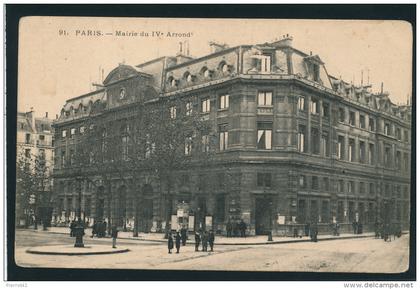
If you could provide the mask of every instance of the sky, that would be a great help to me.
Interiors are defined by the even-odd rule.
[[[18,77],[18,111],[29,111],[32,107],[39,117],[48,112],[51,119],[58,114],[67,99],[92,91],[92,83],[100,83],[103,69],[105,78],[110,71],[121,63],[136,65],[161,56],[174,56],[179,50],[179,42],[189,41],[190,54],[194,57],[200,57],[210,53],[209,41],[214,41],[227,44],[231,47],[242,44],[254,44],[270,42],[287,34],[293,36],[293,47],[307,53],[318,54],[325,64],[328,73],[349,82],[360,84],[363,70],[364,85],[369,79],[373,92],[380,91],[381,82],[394,103],[405,103],[412,90],[412,26],[407,22],[402,21],[358,20],[296,20],[238,19],[111,18],[95,17],[26,17],[21,19],[19,26]],[[116,36],[116,30],[127,34],[138,32],[137,36]],[[158,37],[156,32],[162,33]]]

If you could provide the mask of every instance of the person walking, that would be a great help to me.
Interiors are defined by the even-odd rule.
[[[241,233],[241,237],[246,237],[246,235],[245,234],[247,225],[246,224],[242,219],[239,225],[240,233]]]
[[[196,252],[199,251],[200,240],[200,236],[198,232],[196,230],[195,232],[195,250]]]
[[[172,233],[169,233],[168,238],[168,253],[171,254],[172,254],[171,250],[172,250],[174,246],[173,241]]]
[[[181,233],[182,246],[185,246],[186,245],[187,235],[187,230],[184,226],[183,228],[182,226]]]
[[[177,249],[176,254],[179,254],[179,252],[181,244],[181,237],[179,232],[177,232],[175,237],[175,241],[176,251]]]
[[[98,222],[96,221],[95,221],[92,227],[92,233],[91,238],[92,238],[96,235],[98,234],[97,231]]]
[[[112,228],[111,232],[112,242],[112,248],[116,248],[116,243],[118,235],[118,230],[116,226],[114,225]]]
[[[215,236],[213,230],[210,230],[208,239],[210,247],[210,251],[213,252],[214,243],[215,239]]]
[[[76,224],[75,220],[72,220],[70,224],[70,236],[72,237],[76,236],[74,234],[74,230],[76,226]]]
[[[232,237],[232,229],[233,229],[231,221],[229,220],[227,224],[226,223],[226,227],[227,237]]]
[[[208,238],[207,231],[204,231],[202,235],[201,242],[202,240],[202,250],[203,252],[207,252],[207,248]]]

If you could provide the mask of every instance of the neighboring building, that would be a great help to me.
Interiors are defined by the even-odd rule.
[[[71,168],[71,160],[83,120],[93,111],[102,116],[102,123],[110,123],[126,119],[131,109],[137,105],[176,99],[185,104],[170,110],[171,115],[185,114],[192,109],[200,112],[203,118],[209,121],[218,137],[216,158],[219,162],[215,166],[178,172],[179,181],[168,201],[162,201],[163,190],[152,181],[145,179],[143,189],[129,192],[116,177],[111,185],[112,205],[108,201],[100,176],[92,176],[100,186],[92,186],[85,181],[80,188],[82,196],[81,209],[90,220],[105,218],[107,209],[112,211],[112,222],[124,221],[131,224],[134,216],[132,199],[137,195],[144,196],[140,205],[141,231],[160,230],[168,221],[176,222],[179,212],[195,217],[195,227],[211,222],[213,228],[219,232],[225,231],[226,222],[243,220],[247,223],[250,234],[266,234],[269,229],[279,235],[290,234],[292,225],[319,222],[321,232],[329,229],[328,224],[340,221],[342,230],[350,230],[352,222],[359,221],[370,230],[376,221],[402,223],[406,228],[409,223],[410,208],[411,144],[411,105],[398,106],[391,102],[386,92],[372,93],[369,86],[351,84],[329,75],[324,64],[318,55],[306,54],[292,47],[292,38],[288,36],[276,42],[253,45],[244,45],[231,48],[213,43],[214,53],[195,59],[181,53],[174,57],[162,57],[134,67],[121,65],[111,71],[100,90],[67,100],[55,125],[56,153],[55,179],[56,215],[64,220],[74,215],[78,207],[77,174]]]
[[[35,117],[35,113],[32,109],[30,112],[18,112],[17,117],[17,158],[23,157],[28,159],[34,169],[34,163],[35,159],[44,160],[47,168],[47,173],[49,176],[52,172],[52,168],[54,161],[54,132],[52,126],[53,120],[48,118],[48,113],[45,114],[45,117],[39,118]],[[28,220],[28,216],[34,214],[33,205],[28,212],[28,208],[23,204],[21,198],[17,197],[16,208],[16,225],[24,226]],[[43,194],[49,196],[52,188],[52,177],[49,183],[45,185],[45,193]],[[18,181],[17,194],[23,193],[19,191],[19,183]],[[31,197],[30,203],[34,201],[34,197]],[[38,208],[41,206],[40,203]]]

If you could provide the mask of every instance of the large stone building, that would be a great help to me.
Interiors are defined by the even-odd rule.
[[[31,165],[31,170],[35,170],[35,160],[41,160],[46,166],[46,178],[50,175],[52,171],[54,160],[54,134],[52,126],[53,120],[48,118],[48,113],[46,113],[44,117],[39,118],[35,116],[35,112],[32,110],[28,112],[18,112],[17,117],[17,133],[16,137],[17,145],[17,160],[26,161]],[[22,180],[18,180],[16,204],[16,224],[19,226],[25,226],[28,222],[28,218],[35,214],[35,209],[45,205],[45,203],[35,204],[37,192],[23,192],[21,186],[18,185],[22,182]],[[42,196],[49,200],[49,196],[52,187],[52,178],[49,178],[47,184],[44,184],[43,195],[48,195],[48,196]],[[27,193],[33,196],[29,199],[29,202],[23,197],[20,197]],[[42,201],[38,198],[38,203]]]
[[[369,85],[356,85],[329,75],[323,62],[318,55],[307,54],[292,47],[292,37],[284,36],[281,40],[271,43],[231,47],[212,43],[213,53],[199,58],[193,58],[180,52],[174,57],[162,57],[136,66],[120,65],[111,71],[99,90],[67,100],[55,125],[56,139],[55,193],[57,198],[56,213],[63,220],[74,215],[79,205],[85,217],[100,219],[110,215],[113,222],[122,218],[131,227],[134,216],[133,201],[140,194],[139,230],[156,231],[183,219],[190,228],[207,225],[222,233],[228,221],[244,220],[248,225],[248,234],[265,234],[269,230],[278,235],[290,234],[292,225],[315,221],[321,224],[320,230],[327,230],[327,223],[341,222],[343,230],[349,230],[351,222],[358,221],[370,228],[375,221],[396,222],[408,225],[410,209],[411,106],[393,104],[386,92],[372,93]],[[185,114],[192,109],[199,112],[218,136],[216,164],[208,167],[177,172],[178,180],[168,203],[161,200],[162,189],[151,179],[144,178],[144,188],[128,192],[117,177],[110,182],[111,201],[104,192],[100,175],[92,176],[97,185],[82,180],[79,188],[76,183],[78,173],[72,170],[71,160],[76,153],[72,147],[78,138],[83,121],[96,110],[103,123],[112,123],[126,118],[135,106],[154,102],[158,104],[165,100],[177,100],[178,106],[171,110],[171,114]],[[78,189],[81,193],[80,205],[78,200]]]

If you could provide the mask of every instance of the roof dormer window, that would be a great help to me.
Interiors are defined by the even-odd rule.
[[[119,95],[120,99],[124,99],[126,96],[126,92],[125,88],[121,88],[120,90],[120,94]]]

